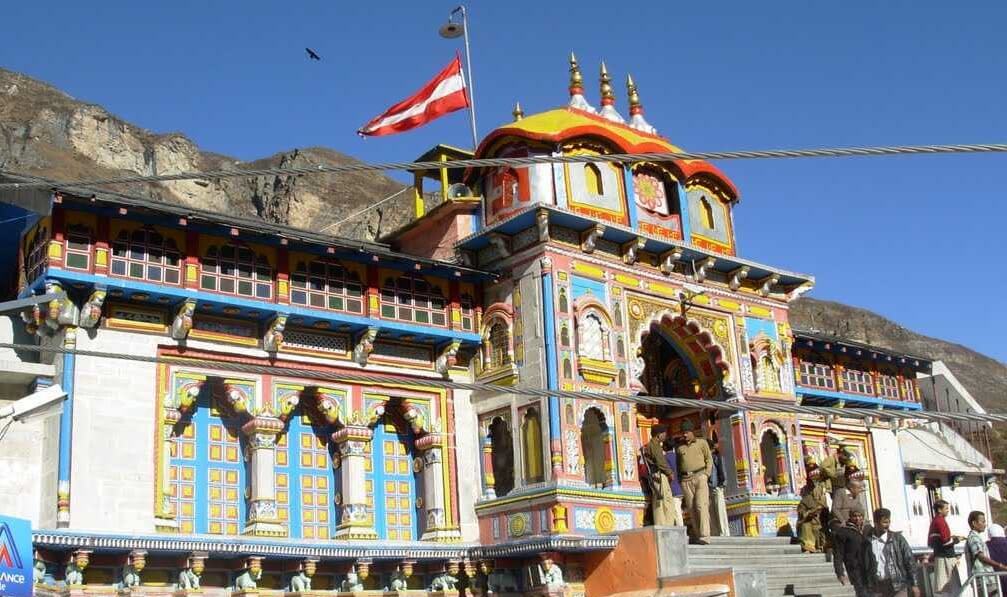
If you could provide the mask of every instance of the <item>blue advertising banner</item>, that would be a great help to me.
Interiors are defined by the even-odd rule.
[[[33,558],[31,528],[28,520],[3,516],[0,516],[0,595],[7,597],[31,597],[33,593]]]

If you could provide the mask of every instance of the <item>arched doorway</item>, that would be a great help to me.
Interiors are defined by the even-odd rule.
[[[605,463],[608,446],[609,429],[603,414],[597,408],[589,408],[585,413],[581,429],[581,446],[584,462],[584,469],[585,481],[589,486],[598,487],[604,487],[607,483],[607,479]]]
[[[778,493],[780,482],[780,469],[778,459],[778,454],[782,446],[781,440],[778,434],[772,429],[764,430],[760,440],[760,449],[763,477],[767,493]]]
[[[511,430],[507,422],[501,417],[496,417],[489,428],[494,484],[493,488],[496,496],[501,497],[506,495],[514,488],[514,457]]]

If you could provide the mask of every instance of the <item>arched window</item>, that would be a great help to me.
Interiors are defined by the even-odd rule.
[[[627,387],[627,379],[625,369],[620,369],[618,375],[618,381],[619,387]]]
[[[363,287],[357,274],[344,268],[339,263],[317,260],[309,263],[299,262],[290,276],[291,292],[290,297],[291,303],[310,307],[358,314],[363,312]]]
[[[531,408],[526,412],[522,425],[523,458],[524,470],[524,480],[526,484],[537,483],[544,480],[541,422],[539,412],[535,408]]]
[[[569,379],[573,379],[571,360],[567,358],[563,360],[563,374],[564,378]]]
[[[569,327],[564,323],[560,329],[560,340],[561,346],[565,347],[570,345]]]
[[[601,315],[592,310],[583,314],[578,321],[578,353],[581,357],[604,361],[611,360],[609,331],[606,327]]]
[[[510,351],[510,331],[506,321],[498,318],[490,327],[488,335],[488,353],[486,361],[490,370],[501,368],[510,365],[512,361]]]
[[[566,423],[571,425],[574,424],[574,410],[572,404],[569,403],[565,405],[564,414],[566,421]]]
[[[607,439],[609,431],[602,413],[597,408],[591,408],[586,411],[581,429],[581,446],[584,462],[584,470],[585,480],[588,485],[596,487],[603,487],[606,483],[606,477],[605,466]]]
[[[40,275],[47,265],[48,246],[50,238],[49,231],[46,226],[39,226],[30,240],[24,251],[24,269],[26,282],[30,282],[36,279]]]
[[[619,336],[616,343],[617,347],[616,352],[618,358],[625,358],[625,344],[623,338]]]
[[[268,300],[272,298],[272,269],[268,261],[264,256],[255,254],[253,250],[245,246],[234,244],[226,244],[209,247],[202,262],[201,289],[222,293]]]
[[[489,430],[494,481],[494,492],[497,497],[501,497],[510,493],[514,486],[514,457],[511,433],[509,425],[500,416],[493,420]]]
[[[593,163],[586,163],[584,166],[584,174],[586,191],[591,195],[600,196],[605,195],[604,190],[602,174],[601,170],[597,164]]]
[[[386,278],[381,290],[381,317],[442,327],[446,326],[446,301],[440,288],[427,282],[421,275],[405,274],[396,279],[391,277]]]
[[[565,287],[560,287],[559,292],[559,311],[562,313],[567,313],[569,310],[569,306],[568,302],[567,291]]]
[[[91,260],[92,232],[88,227],[80,225],[70,225],[67,230],[66,239],[66,252],[64,264],[68,269],[82,270],[86,271],[90,269]]]
[[[177,285],[181,284],[181,255],[174,240],[166,238],[150,226],[131,231],[121,230],[113,242],[110,270],[111,275],[168,284]]]
[[[700,197],[699,203],[701,220],[702,226],[713,231],[716,227],[713,206],[708,198],[705,195]]]
[[[621,304],[617,301],[612,304],[612,314],[614,326],[621,327],[622,325]]]
[[[623,432],[630,432],[630,416],[628,412],[625,411],[620,414],[621,428]]]

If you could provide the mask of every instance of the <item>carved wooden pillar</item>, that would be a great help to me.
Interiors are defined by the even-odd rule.
[[[250,479],[250,498],[246,525],[242,534],[262,536],[284,536],[288,531],[278,519],[275,485],[275,449],[277,437],[283,430],[284,426],[283,422],[277,418],[260,416],[249,420],[241,429],[248,439],[250,451],[249,475]]]
[[[366,445],[372,441],[373,431],[368,427],[352,425],[344,427],[332,435],[332,440],[338,444],[341,461],[340,469],[342,490],[341,517],[335,536],[340,539],[378,539],[373,523],[373,513],[368,509],[365,478],[366,474],[365,462],[367,455]]]
[[[446,500],[444,485],[444,458],[443,454],[446,438],[444,434],[438,433],[430,433],[416,440],[416,448],[422,452],[424,466],[423,475],[425,526],[421,540],[427,540],[444,542],[460,540],[460,531],[458,527],[449,525],[447,521]]]
[[[483,476],[483,497],[486,499],[492,499],[496,497],[495,488],[495,475],[493,465],[493,456],[492,439],[487,427],[482,435],[481,444]]]

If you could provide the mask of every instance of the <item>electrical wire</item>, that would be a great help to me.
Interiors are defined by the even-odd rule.
[[[446,379],[411,378],[408,383],[417,387],[485,392],[499,395],[510,394],[541,398],[553,397],[612,402],[629,402],[638,404],[712,410],[734,413],[744,411],[789,413],[862,419],[869,423],[882,420],[908,420],[982,422],[1007,422],[1007,413],[940,413],[904,410],[882,410],[863,408],[805,406],[789,403],[764,400],[699,400],[694,398],[613,394],[579,391],[553,390],[472,382],[451,381]],[[0,347],[31,352],[61,354],[171,365],[245,373],[315,379],[322,381],[367,383],[372,384],[403,384],[403,379],[396,375],[325,371],[276,365],[261,365],[228,361],[216,361],[178,356],[149,356],[85,350],[55,346],[45,346],[30,344],[0,343]]]
[[[185,172],[149,176],[135,175],[63,182],[66,186],[86,186],[194,180],[205,180],[265,176],[282,176],[403,170],[407,171],[517,166],[544,164],[665,162],[665,161],[815,158],[834,157],[870,157],[904,155],[966,154],[973,153],[1007,153],[1007,144],[957,144],[942,145],[845,147],[810,149],[756,150],[702,152],[665,152],[581,155],[545,155],[522,157],[465,159],[442,161],[334,164],[297,167],[280,167],[242,170],[236,169]],[[47,182],[0,182],[0,188],[45,188],[53,186]],[[0,170],[0,174],[15,176],[26,176],[18,173]]]

